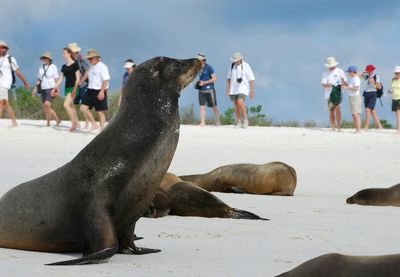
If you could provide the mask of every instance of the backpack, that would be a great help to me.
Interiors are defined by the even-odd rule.
[[[15,87],[16,77],[15,78],[15,73],[12,67],[12,56],[10,55],[8,55],[8,62],[9,60],[12,76],[12,84],[11,86],[12,88]]]
[[[377,98],[379,99],[383,96],[384,92],[384,90],[382,82],[380,83],[381,85],[381,89],[377,89]],[[376,73],[373,77],[375,82],[377,81],[377,76]],[[367,75],[366,79],[367,81],[369,77]]]
[[[329,101],[332,105],[334,107],[338,106],[341,102],[342,100],[342,96],[341,85],[336,85],[338,86],[332,86],[332,90],[330,94]]]

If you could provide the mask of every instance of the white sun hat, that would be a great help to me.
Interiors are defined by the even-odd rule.
[[[236,52],[236,54],[235,52],[231,58],[232,63],[233,62],[237,62],[243,59],[244,57],[240,54],[242,53]]]
[[[206,58],[205,54],[201,53],[198,53],[196,57],[197,59],[202,60],[206,60]]]
[[[336,60],[335,57],[328,57],[326,60],[325,67],[329,68],[334,67],[339,64]]]
[[[9,48],[6,42],[4,41],[0,41],[0,46],[2,46],[8,49],[9,49]]]
[[[400,73],[400,66],[395,66],[394,71],[394,73]]]
[[[74,43],[69,43],[67,47],[73,52],[76,53],[76,52],[80,52],[82,50],[78,45],[76,42],[72,42]]]
[[[124,68],[126,69],[131,68],[135,66],[135,63],[134,62],[126,61],[124,64]]]

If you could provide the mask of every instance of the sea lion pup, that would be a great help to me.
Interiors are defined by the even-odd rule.
[[[396,277],[400,276],[400,254],[376,256],[351,256],[334,253],[327,254],[317,257],[305,262],[292,270],[277,276],[278,277],[321,277],[319,276],[328,277],[375,277],[379,276],[390,277]]]
[[[272,162],[260,165],[252,164],[235,164],[223,166],[205,174],[180,176],[181,179],[185,181],[189,181],[199,185],[202,188],[208,191],[245,193],[256,194],[265,194],[285,196],[293,196],[297,181],[296,171],[289,165],[279,162]]]
[[[241,219],[250,219],[267,220],[247,211],[235,209],[226,204],[217,197],[209,192],[199,187],[195,184],[189,182],[185,182],[175,175],[171,173],[167,173],[165,176],[155,197],[145,216],[150,217],[161,217],[167,215],[187,216],[228,218]]]
[[[95,138],[70,162],[48,174],[20,185],[7,192],[0,200],[0,247],[37,251],[54,252],[83,252],[83,257],[77,259],[51,264],[56,265],[89,264],[104,261],[118,252],[125,254],[142,254],[158,252],[157,250],[136,247],[134,232],[136,222],[143,214],[151,202],[172,160],[178,141],[180,123],[178,101],[180,91],[196,77],[201,65],[197,59],[177,60],[164,57],[156,57],[138,66],[134,73],[130,75],[119,111],[104,130]]]
[[[371,205],[382,206],[400,206],[400,183],[389,188],[377,188],[363,189],[347,199],[346,202],[348,204]]]

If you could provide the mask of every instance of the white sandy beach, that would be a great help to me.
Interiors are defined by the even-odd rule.
[[[43,264],[72,258],[71,255],[31,252],[0,248],[0,276],[129,276],[204,276],[271,276],[284,272],[313,257],[330,252],[359,255],[375,255],[400,253],[400,223],[398,219],[400,208],[388,207],[368,207],[347,205],[344,199],[361,189],[371,187],[388,187],[400,182],[400,136],[393,135],[394,130],[372,131],[358,135],[351,134],[352,130],[345,130],[340,133],[332,133],[325,129],[251,127],[245,130],[227,126],[213,127],[182,126],[180,141],[170,171],[177,174],[203,173],[222,165],[233,163],[264,163],[272,161],[281,161],[293,166],[297,170],[298,182],[294,197],[263,196],[215,193],[224,201],[231,206],[253,212],[272,221],[258,221],[185,217],[166,217],[158,219],[142,219],[138,222],[136,233],[146,239],[137,242],[138,246],[163,249],[161,253],[141,256],[115,255],[105,264],[96,265],[61,267],[50,267]],[[67,128],[44,127],[44,121],[19,120],[21,127],[9,129],[9,120],[0,120],[0,196],[22,182],[38,177],[62,165],[73,158],[95,135],[83,133],[69,133]],[[72,254],[75,258],[81,254]]]

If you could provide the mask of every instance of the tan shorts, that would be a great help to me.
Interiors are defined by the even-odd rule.
[[[362,98],[360,94],[355,96],[350,96],[349,98],[349,102],[351,113],[352,114],[361,114],[362,112]]]
[[[9,89],[5,88],[0,86],[0,100],[7,100],[8,102],[8,93]]]

